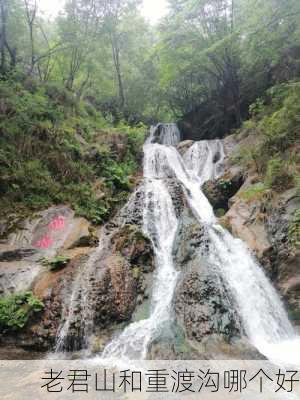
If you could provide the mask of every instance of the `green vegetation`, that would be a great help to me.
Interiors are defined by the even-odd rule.
[[[260,176],[264,183],[251,189],[259,192],[267,189],[271,189],[279,192],[296,186],[299,179],[299,156],[296,144],[300,129],[300,82],[296,81],[292,81],[287,83],[278,85],[268,90],[263,98],[260,99],[250,107],[252,118],[244,124],[240,131],[241,136],[252,137],[252,145],[241,148],[234,161],[238,163],[242,162],[246,168],[250,168],[255,169]]]
[[[49,267],[50,271],[57,271],[62,269],[65,267],[66,267],[70,260],[70,257],[62,256],[58,256],[50,260],[44,258],[42,264],[48,267]]]
[[[277,85],[267,91],[263,97],[259,99],[250,107],[251,113],[251,119],[244,123],[240,131],[240,136],[250,139],[251,145],[245,144],[234,157],[233,161],[244,165],[245,169],[252,169],[258,174],[260,182],[249,187],[250,188],[239,195],[247,201],[261,200],[263,205],[267,207],[275,192],[279,193],[292,188],[296,189],[296,200],[299,201],[300,195],[299,185],[300,179],[299,146],[298,142],[300,129],[300,82],[294,80],[283,84]],[[298,207],[289,225],[289,243],[292,248],[300,248],[300,212]]]
[[[3,214],[18,207],[30,210],[42,208],[56,203],[68,203],[74,208],[78,215],[86,217],[94,223],[99,223],[110,215],[119,203],[123,202],[131,188],[131,177],[138,169],[137,158],[141,150],[140,145],[144,138],[145,130],[143,126],[123,130],[123,126],[109,129],[101,116],[92,105],[85,101],[75,102],[72,93],[65,89],[54,88],[48,85],[35,85],[32,80],[30,90],[28,80],[18,82],[10,80],[0,83],[0,198]],[[101,140],[101,136],[112,140],[116,134],[119,142],[127,144],[121,158],[113,144],[104,146]],[[103,196],[98,199],[93,188],[94,183],[101,177]]]
[[[25,292],[27,293],[22,293],[10,295],[0,298],[0,330],[18,330],[24,327],[32,316],[42,311],[44,307],[43,303],[38,299],[30,292]]]
[[[292,246],[296,248],[300,248],[300,209],[299,209],[295,212],[293,220],[290,222],[289,229],[289,241]]]
[[[282,159],[278,158],[273,158],[268,161],[265,181],[268,186],[278,191],[289,188],[289,186],[293,187],[293,175],[289,172],[288,168],[288,164],[283,161]]]
[[[298,175],[299,157],[295,143],[299,131],[300,95],[300,4],[299,0],[169,0],[169,12],[157,26],[151,26],[140,13],[140,0],[66,0],[64,12],[52,20],[43,17],[39,10],[39,1],[27,0],[1,0],[0,15],[1,34],[0,53],[0,215],[15,210],[27,215],[30,211],[61,203],[70,204],[78,214],[97,224],[106,220],[127,197],[137,170],[146,129],[145,125],[163,120],[180,120],[184,132],[198,139],[220,137],[240,128],[243,134],[255,137],[255,145],[241,150],[239,161],[256,170],[265,186],[278,191],[296,184]]]
[[[246,190],[239,194],[244,200],[248,201],[252,201],[257,199],[261,199],[265,194],[267,190],[266,186],[261,182],[260,182],[253,185]]]

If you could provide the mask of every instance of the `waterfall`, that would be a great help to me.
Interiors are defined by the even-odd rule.
[[[91,254],[84,267],[83,271],[79,271],[74,281],[72,288],[70,297],[63,310],[63,319],[58,331],[55,348],[55,352],[62,352],[84,347],[86,349],[89,345],[90,336],[93,330],[94,304],[91,300],[91,296],[92,292],[91,287],[91,280],[100,280],[103,272],[99,260],[105,248],[106,240],[103,233],[101,231],[99,244],[96,250]],[[74,339],[70,344],[70,334],[73,324],[78,323],[78,318],[80,322],[80,337],[77,339],[78,343],[74,343]]]
[[[159,124],[150,128],[150,133],[149,138],[148,138],[146,143],[158,143],[162,144],[166,146],[175,146],[181,139],[181,135],[179,130],[177,124],[173,123],[165,124],[160,124],[162,123]]]
[[[171,304],[178,274],[174,267],[172,259],[172,250],[177,228],[177,221],[172,201],[166,186],[162,180],[146,179],[145,190],[145,203],[143,220],[145,234],[149,236],[152,242],[155,251],[156,275],[154,278],[153,291],[149,318],[130,324],[121,335],[108,344],[102,355],[103,358],[116,359],[145,359],[147,352],[149,343],[170,320]]]
[[[153,148],[161,145],[155,145],[151,143],[156,138],[158,127],[151,128],[150,136],[144,147],[144,153],[145,157],[144,164],[145,195],[143,217],[143,228],[144,232],[151,240],[154,248],[156,272],[154,279],[150,310],[150,314],[148,318],[140,321],[131,323],[119,336],[114,339],[107,345],[102,354],[102,358],[109,359],[133,359],[137,360],[146,358],[149,345],[153,339],[157,337],[164,327],[171,322],[171,307],[173,296],[177,281],[178,273],[175,269],[172,258],[172,251],[178,224],[171,196],[169,192],[164,178],[160,179],[159,173],[155,171],[157,163],[153,159]],[[177,144],[180,139],[180,134],[176,124],[161,125],[160,140],[165,143],[164,147]]]
[[[195,142],[182,158],[174,147],[180,139],[180,135],[172,124],[152,128],[150,135],[144,147],[144,176],[146,183],[146,190],[144,216],[144,229],[152,241],[155,249],[157,273],[153,287],[151,314],[148,319],[130,324],[119,337],[115,338],[106,348],[102,357],[107,358],[145,358],[149,344],[171,317],[171,303],[177,279],[177,274],[173,265],[171,251],[177,227],[177,223],[170,194],[165,183],[167,179],[172,178],[179,181],[185,193],[189,205],[199,223],[206,226],[208,247],[207,256],[208,263],[219,273],[233,297],[245,331],[252,344],[268,358],[277,362],[290,363],[298,363],[300,348],[300,342],[291,325],[278,295],[265,275],[263,270],[244,243],[233,236],[218,224],[211,205],[201,190],[203,183],[210,179],[216,179],[222,174],[224,155],[222,142],[218,140]]]
[[[182,157],[175,148],[180,139],[180,132],[175,124],[160,124],[151,129],[150,135],[144,146],[144,182],[142,186],[143,216],[143,232],[152,241],[155,257],[155,270],[148,317],[142,320],[132,322],[106,345],[101,355],[101,360],[141,360],[146,358],[151,344],[166,328],[170,327],[173,321],[172,302],[179,274],[174,265],[173,258],[173,248],[179,225],[168,183],[170,179],[175,180],[180,184],[186,197],[187,203],[199,224],[205,226],[205,239],[199,249],[210,266],[219,276],[234,300],[235,311],[239,316],[246,334],[253,345],[269,359],[286,364],[299,364],[300,340],[295,333],[278,295],[259,264],[245,244],[239,239],[234,237],[219,224],[212,207],[202,190],[202,184],[211,179],[216,179],[222,175],[225,155],[222,142],[218,140],[195,142]],[[94,310],[90,297],[91,293],[90,280],[97,281],[102,279],[100,262],[109,241],[109,236],[100,241],[98,249],[91,255],[82,272],[76,277],[58,336],[56,351],[63,351],[69,348],[70,332],[74,324],[80,324],[81,344],[88,346],[90,337],[93,332]],[[127,214],[134,211],[135,201],[131,198],[120,215]]]

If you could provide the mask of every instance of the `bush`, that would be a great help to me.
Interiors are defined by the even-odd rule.
[[[240,193],[240,197],[247,201],[251,201],[259,199],[262,199],[265,195],[267,191],[267,188],[265,184],[261,182],[259,182],[250,186],[250,188]]]
[[[279,158],[274,158],[269,160],[267,166],[267,171],[265,181],[267,186],[279,192],[289,188],[293,185],[293,177],[289,171],[288,164]]]
[[[85,217],[96,224],[102,223],[114,211],[131,189],[130,176],[137,172],[137,160],[140,156],[145,134],[145,127],[141,125],[133,128],[127,126],[123,123],[116,128],[111,128],[104,133],[101,128],[107,125],[102,116],[91,104],[82,100],[77,102],[75,95],[57,84],[36,85],[32,82],[28,82],[26,87],[18,82],[0,82],[0,193],[2,205],[0,213],[8,213],[25,207],[29,211],[48,207],[53,204],[66,203],[71,205],[78,215]],[[115,153],[107,146],[101,149],[97,142],[99,136],[115,134],[116,130],[125,136],[126,152],[122,160],[118,160]],[[98,199],[93,190],[94,182],[100,178],[103,183],[104,198]],[[98,151],[97,157],[88,157],[87,155],[92,147],[97,147]]]
[[[299,173],[299,153],[295,144],[300,131],[300,82],[296,81],[289,82],[275,86],[266,92],[264,99],[258,99],[250,108],[250,114],[252,118],[244,123],[241,131],[241,135],[251,133],[253,140],[251,146],[246,145],[241,147],[232,161],[236,163],[242,163],[248,169],[254,168],[264,181],[268,187],[280,191],[288,188],[292,186],[296,183],[296,177]]]
[[[289,226],[289,243],[293,246],[291,247],[300,248],[300,209],[297,209],[294,214],[294,216]]]
[[[43,259],[43,265],[48,266],[51,272],[52,271],[57,271],[62,269],[65,267],[66,267],[70,260],[70,257],[62,256],[58,256],[50,260],[46,259]]]
[[[274,155],[279,152],[283,152],[290,147],[289,146],[293,145],[300,130],[300,82],[290,82],[292,83],[280,85],[271,89],[268,93],[271,97],[271,105],[269,109],[270,114],[262,119],[260,126],[264,136],[264,140],[263,147],[267,154]]]
[[[44,307],[44,304],[30,292],[18,294],[14,294],[4,297],[0,298],[0,328],[3,330],[18,330],[24,327],[27,323],[30,317],[42,311]]]

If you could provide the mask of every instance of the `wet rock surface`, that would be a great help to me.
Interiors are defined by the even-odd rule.
[[[210,181],[206,182],[203,186],[203,191],[210,203],[216,211],[222,209],[225,213],[229,208],[229,202],[232,197],[236,194],[243,184],[244,180],[243,174],[238,170],[236,171],[230,171],[224,174],[222,177],[215,181]]]
[[[219,221],[236,236],[245,241],[258,259],[267,274],[279,291],[285,303],[291,318],[295,324],[300,324],[300,293],[299,288],[300,272],[299,268],[300,262],[300,250],[290,245],[289,236],[289,227],[295,212],[299,207],[299,199],[295,189],[289,189],[280,193],[266,189],[256,194],[254,189],[260,180],[258,176],[252,171],[245,171],[247,176],[245,181],[238,191],[229,201],[229,209],[225,216]],[[241,144],[246,145],[250,138],[239,139],[234,135],[225,139],[228,157],[226,168],[229,173],[233,174],[236,169],[230,160],[230,155],[234,155]]]
[[[186,152],[195,142],[192,140],[187,140],[180,142],[176,147],[180,155],[183,156]]]
[[[75,218],[73,211],[64,206],[51,208],[35,218],[21,223],[18,230],[0,242],[0,295],[29,289],[46,304],[44,312],[29,323],[23,331],[0,336],[1,345],[13,348],[17,345],[31,353],[53,349],[59,329],[68,316],[71,306],[70,302],[78,277],[82,277],[84,284],[76,293],[77,304],[74,310],[64,349],[70,351],[79,350],[85,347],[87,329],[92,337],[92,351],[100,352],[113,335],[129,323],[146,317],[154,270],[154,257],[152,244],[143,234],[144,181],[141,181],[127,204],[104,228],[105,244],[103,250],[99,252],[99,235],[84,218]],[[235,310],[238,309],[219,276],[207,262],[208,243],[206,229],[198,223],[188,210],[185,194],[181,186],[173,177],[165,180],[172,198],[179,224],[173,255],[176,266],[181,273],[173,300],[175,319],[173,329],[167,330],[150,345],[149,359],[235,359],[262,359],[261,355],[246,340]],[[254,176],[244,177],[244,173],[230,163],[229,156],[234,151],[235,143],[233,137],[226,139],[225,174],[215,182],[209,181],[204,186],[205,193],[216,210],[223,209],[226,214],[220,221],[229,230],[248,244],[280,291],[295,322],[300,321],[300,297],[299,252],[291,250],[288,238],[289,223],[297,205],[293,191],[283,193],[273,198],[269,197],[247,200],[243,195],[258,179]],[[52,258],[58,255],[69,256],[71,260],[64,269],[59,271],[50,271],[41,265],[41,258]],[[184,141],[177,148],[183,155],[194,141]],[[111,143],[121,160],[124,149]],[[7,230],[6,224],[1,222],[0,232]],[[92,257],[92,268],[87,267]],[[91,152],[90,157],[98,156]]]
[[[104,344],[109,339],[119,324],[130,320],[138,304],[142,303],[149,295],[148,285],[152,282],[146,276],[151,274],[154,268],[153,247],[141,231],[143,190],[137,190],[133,198],[132,213],[126,213],[127,220],[122,217],[122,211],[105,228],[105,250],[99,253],[99,235],[84,218],[74,218],[74,212],[66,207],[54,207],[25,223],[22,230],[12,234],[0,244],[0,273],[2,286],[2,294],[31,290],[44,304],[44,310],[39,317],[29,321],[25,328],[19,332],[0,334],[2,345],[14,347],[16,345],[29,351],[44,351],[53,349],[56,341],[56,337],[63,321],[70,311],[70,299],[75,292],[78,301],[74,311],[66,343],[66,350],[77,350],[83,347],[86,324],[82,323],[86,312],[91,313],[91,321],[95,326],[95,332]],[[57,255],[70,259],[66,267],[58,271],[53,271],[42,265],[42,259],[54,260]],[[76,292],[76,281],[83,278],[84,286]],[[93,258],[93,268],[89,268],[89,264]],[[87,295],[87,302],[82,301]],[[83,309],[88,305],[90,309]]]
[[[176,290],[174,301],[176,320],[183,331],[186,339],[197,346],[201,343],[209,336],[216,335],[222,338],[222,340],[228,343],[233,339],[241,336],[242,333],[239,320],[235,312],[235,307],[231,298],[220,278],[208,264],[205,255],[207,251],[206,228],[200,226],[190,214],[185,213],[181,220],[178,236],[174,248],[176,264],[181,271],[181,275]]]

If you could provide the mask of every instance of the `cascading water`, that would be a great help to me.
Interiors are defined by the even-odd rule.
[[[147,354],[148,346],[152,339],[157,336],[163,327],[170,322],[171,304],[178,274],[174,267],[172,257],[172,249],[177,227],[177,220],[171,198],[163,180],[156,179],[152,179],[146,167],[145,170],[145,203],[143,219],[145,233],[151,238],[155,252],[156,264],[156,275],[154,278],[153,291],[149,318],[136,322],[130,324],[123,332],[123,333],[107,345],[101,358],[122,360],[131,359],[144,359]],[[153,146],[150,144],[145,146],[145,155],[147,158],[147,147]]]
[[[186,167],[190,173],[194,173],[197,178],[203,183],[211,179],[215,179],[219,178],[223,171],[223,163],[225,155],[222,143],[220,140],[213,140],[209,141],[201,141],[194,143],[184,155],[184,160]]]
[[[206,226],[207,238],[209,249],[206,254],[209,263],[220,275],[232,294],[238,307],[236,311],[240,315],[246,334],[259,351],[272,360],[286,364],[299,362],[300,343],[288,319],[279,297],[259,265],[243,242],[233,237],[218,224],[212,208],[201,189],[202,184],[210,179],[216,179],[221,175],[224,157],[223,143],[219,140],[197,142],[181,157],[174,146],[180,137],[172,124],[163,127],[153,128],[144,148],[144,176],[147,183],[144,217],[145,232],[151,237],[155,249],[157,262],[157,275],[154,284],[151,315],[148,319],[132,324],[117,338],[110,343],[103,353],[103,357],[142,358],[146,357],[148,345],[169,318],[171,302],[176,283],[176,273],[172,264],[171,251],[177,225],[170,194],[164,181],[169,178],[175,178],[180,182],[185,192],[190,207],[198,221]]]
[[[208,260],[217,270],[224,280],[235,299],[244,328],[250,340],[258,349],[262,353],[269,358],[277,361],[294,363],[299,362],[300,348],[300,341],[297,337],[288,319],[279,297],[257,262],[252,256],[246,245],[240,240],[234,238],[223,228],[217,222],[211,206],[201,190],[201,185],[209,179],[216,178],[220,175],[224,154],[223,148],[220,141],[202,141],[196,143],[190,148],[182,159],[174,147],[168,147],[156,144],[151,146],[152,157],[146,157],[146,163],[151,164],[154,175],[161,178],[173,176],[181,183],[185,191],[189,205],[200,223],[206,225],[209,245]]]
[[[203,183],[210,179],[217,179],[223,172],[224,152],[222,142],[218,140],[195,142],[182,158],[174,146],[180,141],[180,132],[175,124],[159,125],[151,129],[150,135],[144,146],[143,225],[144,232],[151,240],[154,248],[156,265],[150,309],[148,318],[130,324],[106,346],[101,356],[101,360],[132,360],[145,359],[150,345],[172,321],[172,301],[179,273],[173,265],[172,252],[178,226],[176,215],[168,185],[168,178],[175,179],[181,184],[189,206],[200,224],[205,226],[205,248],[198,248],[206,258],[208,263],[220,276],[230,292],[248,338],[262,354],[272,360],[286,364],[299,364],[300,340],[296,335],[288,319],[279,297],[257,262],[243,242],[235,238],[219,225],[211,206],[201,189]],[[57,350],[64,350],[77,305],[79,300],[81,312],[85,314],[81,330],[87,340],[92,329],[93,316],[89,306],[89,290],[85,284],[94,273],[95,263],[102,251],[102,244],[84,267],[89,279],[79,276],[75,282],[66,321],[61,327],[57,344]]]
[[[159,124],[156,126],[152,126],[150,129],[150,133],[149,137],[146,142],[148,144],[154,143],[158,143],[162,144],[166,146],[173,146],[177,145],[180,141],[181,139],[181,135],[179,130],[177,124],[173,123],[169,123],[167,124]]]
[[[55,352],[62,352],[79,348],[87,348],[89,344],[90,336],[92,332],[94,311],[93,307],[93,303],[90,298],[91,294],[90,284],[91,280],[100,280],[102,271],[101,268],[101,263],[98,262],[105,247],[105,242],[104,235],[101,233],[98,248],[92,253],[84,267],[84,271],[79,273],[74,281],[69,301],[67,302],[68,306],[63,312],[63,321],[59,329],[55,347]],[[70,337],[70,331],[74,323],[78,317],[78,313],[80,313],[80,327],[81,337],[78,339],[79,343],[69,343]],[[100,265],[100,269],[96,268],[96,265]]]

